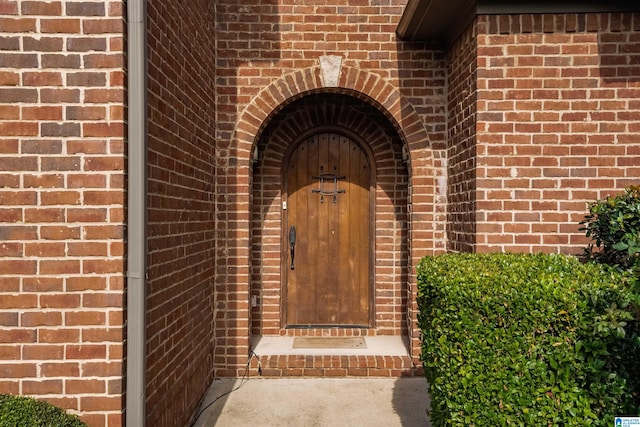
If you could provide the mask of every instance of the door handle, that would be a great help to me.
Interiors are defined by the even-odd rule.
[[[296,235],[296,231],[295,226],[291,226],[290,228],[289,235],[290,251],[291,259],[291,267],[290,265],[291,270],[294,270],[295,266],[294,261],[295,253]]]

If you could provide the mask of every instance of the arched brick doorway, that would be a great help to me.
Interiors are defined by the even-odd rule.
[[[362,101],[347,95],[334,93],[317,93],[308,95],[289,104],[270,120],[257,143],[257,157],[253,166],[251,209],[251,296],[251,335],[408,335],[407,283],[408,279],[408,199],[409,177],[406,160],[403,156],[402,141],[388,119],[376,108]],[[292,328],[284,314],[287,307],[286,300],[287,271],[282,260],[288,246],[287,237],[286,184],[282,167],[291,161],[288,157],[293,145],[300,141],[301,135],[322,135],[329,128],[336,135],[347,135],[365,145],[364,150],[370,153],[372,183],[371,240],[364,243],[371,246],[372,259],[371,268],[371,321],[355,326],[349,321],[337,321],[332,329],[320,327],[326,321],[308,322],[307,328]]]
[[[353,115],[361,108],[377,114],[377,119],[369,121],[370,125],[385,128],[384,134],[393,135],[393,158],[406,159],[407,182],[403,188],[408,189],[407,234],[403,244],[407,246],[408,264],[404,272],[407,278],[400,283],[408,288],[401,298],[400,307],[406,307],[406,311],[395,312],[386,319],[387,329],[409,334],[409,354],[418,365],[420,351],[415,282],[415,268],[421,257],[442,251],[445,226],[442,201],[446,190],[446,182],[437,178],[444,173],[434,167],[434,156],[424,124],[418,112],[398,88],[379,76],[353,67],[343,66],[336,87],[326,87],[323,83],[318,65],[284,75],[262,90],[241,113],[228,148],[225,153],[232,175],[221,175],[217,182],[226,192],[217,198],[217,217],[229,222],[219,224],[216,252],[217,271],[215,296],[217,303],[214,326],[220,337],[215,348],[216,376],[241,376],[245,370],[246,356],[252,351],[251,335],[268,332],[280,333],[278,322],[280,313],[275,310],[265,312],[256,320],[256,310],[251,307],[252,288],[259,282],[263,292],[261,304],[276,304],[280,294],[273,295],[280,279],[281,234],[280,223],[276,222],[276,237],[263,243],[270,251],[264,251],[255,244],[255,237],[270,234],[272,208],[280,205],[281,177],[278,171],[287,145],[275,140],[269,145],[279,150],[280,161],[264,157],[270,135],[287,131],[301,132],[309,123],[295,120],[283,121],[314,96],[333,97],[342,96],[346,105],[352,105]],[[399,375],[404,371],[394,369],[403,363],[385,367],[383,375]],[[343,121],[351,117],[339,109],[329,109]],[[253,182],[266,171],[277,181],[264,180]],[[379,156],[386,160],[384,150],[375,151],[376,162]],[[256,224],[262,219],[266,221],[261,229]],[[255,195],[254,184],[262,190]],[[395,187],[389,194],[399,195]],[[317,115],[323,110],[315,110]]]

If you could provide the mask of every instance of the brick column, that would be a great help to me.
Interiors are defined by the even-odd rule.
[[[122,421],[122,383],[124,350],[123,307],[124,279],[124,135],[123,2],[0,1],[0,176],[0,362],[0,392],[35,396],[77,413],[90,425],[119,425]]]

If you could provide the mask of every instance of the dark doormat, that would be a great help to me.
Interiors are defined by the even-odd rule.
[[[366,349],[367,347],[363,337],[294,337],[293,348],[296,349],[329,349],[333,348],[340,349]]]

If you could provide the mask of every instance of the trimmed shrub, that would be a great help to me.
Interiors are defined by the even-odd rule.
[[[490,254],[450,254],[423,258],[418,268],[418,291],[419,323],[422,333],[422,359],[430,386],[432,426],[612,426],[614,415],[638,415],[638,361],[632,356],[640,345],[637,320],[629,309],[630,293],[628,283],[619,271],[597,264],[582,264],[577,259],[560,255]]]
[[[588,259],[625,269],[635,267],[640,267],[640,187],[631,185],[625,192],[614,197],[609,196],[604,199],[591,203],[589,207],[589,213],[580,224],[585,225],[580,230],[585,231],[586,236],[592,239],[595,243],[589,244],[585,251],[585,255]]]
[[[0,427],[88,427],[77,417],[67,413],[61,409],[48,403],[30,398],[21,396],[16,396],[0,394]]]

